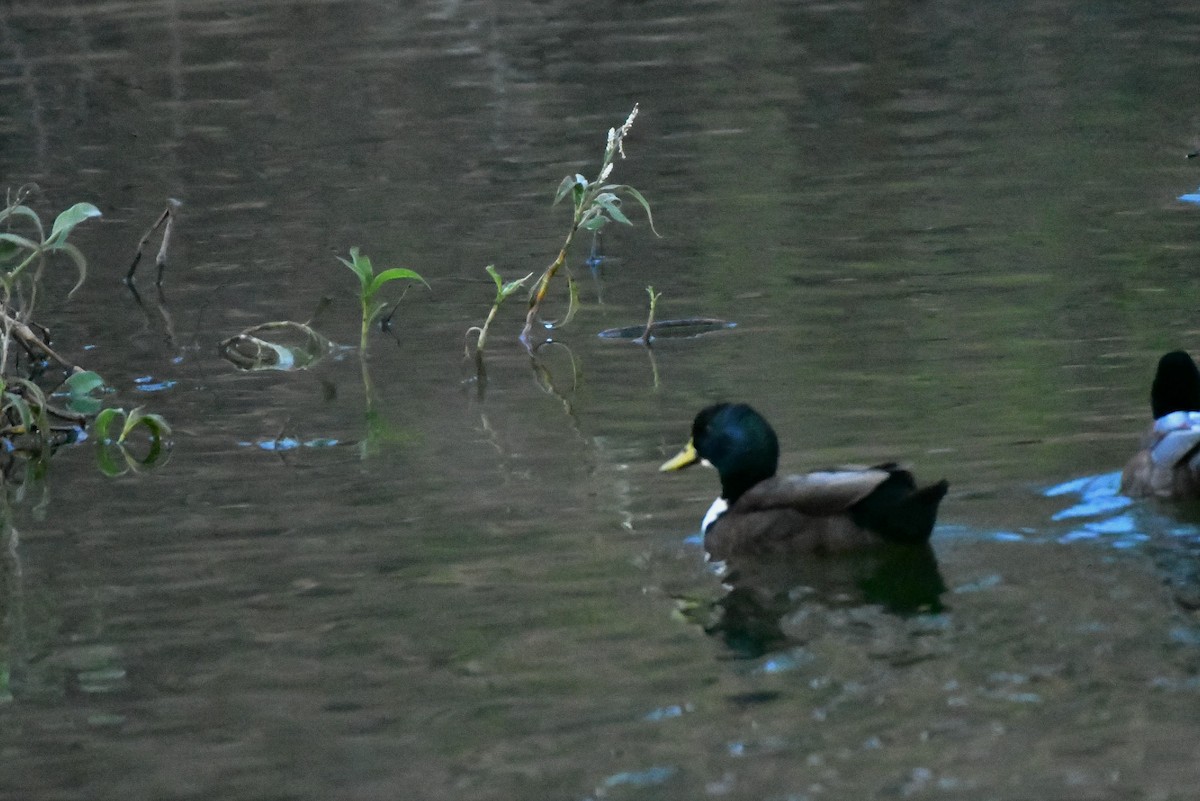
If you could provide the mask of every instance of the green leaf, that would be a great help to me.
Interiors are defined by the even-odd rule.
[[[68,399],[65,405],[68,410],[77,414],[87,417],[93,416],[100,411],[103,405],[103,400],[89,395],[74,397]]]
[[[575,316],[581,306],[578,284],[569,272],[567,275],[569,294],[569,303],[567,312],[563,319],[559,322],[557,327],[562,327],[568,324]]]
[[[499,296],[503,293],[503,279],[493,265],[490,264],[485,267],[486,272],[490,275],[494,282]]]
[[[85,202],[78,203],[59,214],[53,225],[50,235],[46,240],[45,244],[50,245],[63,243],[74,227],[90,218],[102,216],[100,210],[94,205]]]
[[[598,214],[598,215],[591,217],[584,222],[579,226],[587,230],[593,232],[600,230],[608,221],[606,217]]]
[[[552,205],[557,205],[572,189],[576,183],[576,176],[569,175],[564,177],[556,192]]]
[[[96,390],[105,387],[103,378],[97,373],[93,371],[80,371],[69,376],[64,383],[70,395],[75,396],[87,395]]]
[[[5,269],[4,265],[7,263],[13,263],[17,261],[21,253],[23,253],[23,248],[10,241],[0,241],[0,269]]]
[[[68,293],[68,299],[81,287],[86,277],[86,272],[87,262],[85,257],[79,249],[71,243],[61,242],[57,244],[49,246],[45,249],[48,252],[62,253],[66,255],[75,263],[79,276],[77,282]]]
[[[634,198],[642,207],[645,211],[647,215],[650,227],[656,236],[661,236],[657,231],[654,225],[650,205],[644,196],[638,190],[631,186],[621,184],[619,188]]]
[[[396,280],[414,280],[419,281],[429,289],[429,286],[425,279],[413,270],[402,268],[390,268],[376,275],[367,290],[368,297],[372,296],[384,285],[389,282]]]
[[[158,414],[144,412],[144,407],[136,407],[129,414],[125,422],[119,442],[125,440],[139,425],[148,429],[151,439],[160,443],[164,442],[170,437],[171,429],[165,418]]]
[[[4,392],[5,401],[4,405],[6,409],[15,409],[21,421],[21,425],[27,433],[35,428],[33,414],[26,400],[18,394],[11,392]]]
[[[340,257],[336,258],[356,274],[360,281],[361,291],[365,296],[373,275],[373,268],[368,257],[360,256],[359,247],[352,247],[350,251],[351,260],[347,260]]]
[[[45,239],[44,230],[40,219],[36,212],[24,205],[14,205],[0,211],[0,222],[10,217],[22,216],[30,219],[36,227],[39,239]]]
[[[71,375],[64,383],[68,397],[66,404],[70,410],[88,416],[95,415],[100,409],[103,402],[100,398],[94,397],[91,393],[105,387],[104,382],[101,376],[92,371],[81,371]]]
[[[39,250],[42,246],[40,244],[22,236],[8,232],[2,232],[0,235],[0,241],[7,242],[26,250],[35,251]]]
[[[110,478],[115,478],[129,471],[130,467],[120,465],[114,457],[114,452],[121,452],[120,449],[108,447],[101,441],[98,440],[96,450],[97,463],[101,473]]]
[[[114,420],[119,417],[124,418],[125,414],[123,409],[109,407],[103,410],[99,413],[93,422],[93,426],[97,439],[101,441],[109,440],[109,429]]]
[[[597,202],[605,209],[612,220],[628,225],[632,225],[632,223],[621,211],[618,205],[620,199],[614,200],[601,200],[598,196]]]
[[[506,299],[518,289],[522,287],[533,275],[532,271],[523,278],[511,281],[507,283],[500,289],[499,294],[500,300]]]
[[[43,390],[31,380],[22,378],[18,378],[13,382],[22,387],[27,395],[32,399],[32,401],[36,406],[45,408],[46,402],[46,396]]]

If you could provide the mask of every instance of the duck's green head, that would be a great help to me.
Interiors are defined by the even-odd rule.
[[[1159,361],[1151,392],[1152,412],[1155,420],[1176,411],[1200,411],[1200,371],[1189,354],[1183,351],[1174,351],[1164,355]]]
[[[706,463],[718,471],[722,484],[722,496],[731,504],[752,486],[774,475],[777,469],[779,454],[778,441],[774,431],[764,418],[748,405],[723,403],[707,407],[699,412],[693,422],[691,439],[680,453],[660,467],[660,471],[678,470],[697,463]]]

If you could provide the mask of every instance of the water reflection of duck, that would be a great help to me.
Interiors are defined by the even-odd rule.
[[[835,555],[822,560],[778,561],[727,559],[722,578],[728,592],[714,602],[685,601],[680,607],[686,617],[701,626],[709,635],[721,638],[734,654],[749,659],[783,649],[790,643],[803,640],[792,621],[815,614],[836,615],[834,611],[873,606],[904,619],[919,614],[937,614],[946,610],[941,599],[947,590],[931,546],[927,544],[916,546],[885,545],[867,552]]]
[[[1166,354],[1160,359],[1151,389],[1151,403],[1154,422],[1143,439],[1143,446],[1126,465],[1121,480],[1121,492],[1132,497],[1155,497],[1171,500],[1200,499],[1200,371],[1189,354],[1183,351],[1174,351]]]
[[[694,419],[691,439],[681,452],[662,466],[661,471],[677,470],[700,462],[716,467],[723,489],[702,522],[705,549],[712,558],[828,555],[873,549],[888,544],[904,546],[925,545],[930,537],[938,506],[949,486],[943,481],[918,489],[912,475],[893,464],[864,468],[841,468],[791,476],[776,476],[779,452],[777,437],[768,422],[747,404],[719,404],[703,409]]]

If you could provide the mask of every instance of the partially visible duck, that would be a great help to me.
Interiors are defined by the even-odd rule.
[[[1122,473],[1121,492],[1132,497],[1154,497],[1170,500],[1200,499],[1200,371],[1192,358],[1185,351],[1173,351],[1160,358],[1151,389],[1151,405],[1154,422],[1144,436],[1141,449],[1130,460]]]
[[[949,488],[946,480],[918,489],[911,473],[891,463],[867,468],[840,468],[790,476],[776,476],[779,453],[777,436],[765,419],[748,405],[722,403],[700,410],[693,423],[691,439],[679,454],[661,466],[660,471],[673,471],[701,462],[717,469],[723,490],[702,522],[705,548],[711,558],[721,560],[737,556],[792,556],[844,553],[888,545],[925,545],[930,538],[939,503]]]

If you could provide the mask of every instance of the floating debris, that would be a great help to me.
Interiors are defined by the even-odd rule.
[[[317,363],[334,350],[335,344],[306,324],[289,321],[277,321],[262,324],[249,328],[221,343],[219,347],[220,355],[239,369],[248,371],[275,370],[289,371],[305,369]]]
[[[649,326],[650,338],[692,338],[716,332],[735,328],[737,323],[713,318],[696,317],[683,319],[656,321]],[[625,327],[606,329],[597,334],[600,338],[643,342],[648,329],[645,324]]]

